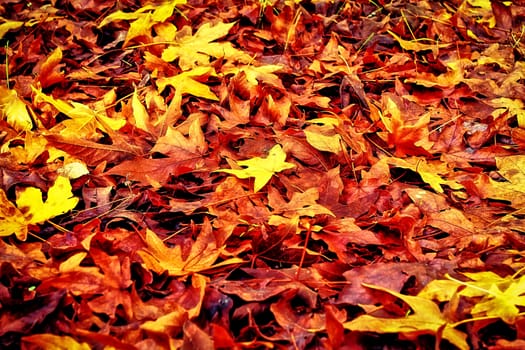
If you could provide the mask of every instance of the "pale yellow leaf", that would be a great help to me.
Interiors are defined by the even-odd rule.
[[[58,169],[57,168],[57,173],[62,176],[66,177],[70,179],[76,179],[82,176],[89,174],[89,170],[87,168],[86,164],[79,162],[71,162]]]
[[[320,151],[330,152],[336,154],[342,151],[342,140],[340,134],[326,135],[308,130],[304,130],[306,137],[308,143],[315,148]]]
[[[497,109],[491,114],[497,117],[504,113],[504,112],[508,111],[511,116],[515,116],[518,122],[518,126],[525,129],[525,106],[522,100],[518,99],[512,99],[504,97],[496,98],[489,101],[488,100],[488,104]]]
[[[118,130],[125,125],[126,121],[124,118],[109,118],[101,112],[98,112],[93,110],[87,106],[73,101],[69,103],[52,97],[45,94],[40,90],[32,87],[35,96],[52,105],[60,112],[71,118],[71,120],[66,120],[59,124],[59,127],[65,128],[61,134],[65,136],[88,137],[92,135],[98,129],[108,132],[114,130]]]
[[[225,75],[232,74],[239,74],[244,72],[246,76],[246,80],[252,85],[254,86],[259,84],[259,82],[263,82],[273,86],[281,87],[282,83],[281,79],[274,73],[280,71],[283,67],[280,65],[269,65],[255,66],[251,64],[243,65],[236,64],[223,69],[222,71]]]
[[[512,203],[513,207],[520,209],[525,203],[525,155],[512,155],[514,156],[496,157],[496,164],[499,170],[497,171],[508,181],[494,181],[491,178],[489,184],[483,184],[481,189],[487,198],[506,200]]]

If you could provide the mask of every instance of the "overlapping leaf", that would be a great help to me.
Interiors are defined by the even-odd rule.
[[[265,186],[276,173],[289,169],[295,168],[294,164],[286,162],[286,154],[282,149],[280,145],[275,145],[269,152],[268,156],[265,158],[257,157],[250,159],[236,162],[237,164],[245,169],[222,169],[217,171],[228,173],[236,176],[242,179],[251,178],[251,177],[255,178],[254,187],[254,192],[257,192]]]

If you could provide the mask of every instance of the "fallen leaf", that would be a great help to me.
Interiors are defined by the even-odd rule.
[[[440,43],[436,42],[427,44],[423,42],[433,41],[434,40],[424,38],[422,39],[418,39],[410,41],[403,39],[393,32],[387,29],[387,31],[400,45],[404,49],[410,51],[425,51],[427,50],[435,52],[441,48],[445,48],[450,47],[453,43]]]
[[[129,43],[135,39],[142,37],[151,38],[151,30],[154,25],[166,21],[173,13],[176,6],[186,4],[186,0],[176,0],[172,1],[167,1],[160,4],[149,4],[141,7],[137,10],[133,12],[126,12],[119,10],[105,17],[97,27],[101,28],[115,21],[132,21],[124,41],[123,47],[127,47]]]
[[[191,249],[187,257],[183,257],[181,247],[177,246],[169,249],[164,243],[154,232],[147,230],[145,240],[148,247],[138,252],[144,261],[145,266],[160,274],[166,271],[173,276],[182,276],[211,269],[211,268],[240,263],[244,260],[237,258],[232,258],[216,263],[217,260],[221,254],[222,248],[217,246],[215,236],[208,220],[206,219],[198,236],[195,242],[191,245]]]
[[[513,207],[517,209],[522,207],[525,203],[525,156],[521,155],[517,155],[513,156],[496,157],[496,164],[499,170],[497,171],[508,181],[501,182],[490,179],[489,183],[484,185],[480,188],[482,192],[486,197],[495,199],[506,200],[512,203]]]
[[[366,284],[362,284],[366,287],[384,292],[392,295],[404,301],[413,311],[407,315],[399,318],[389,318],[377,317],[370,315],[362,315],[350,321],[343,323],[344,328],[353,331],[383,333],[401,333],[412,336],[426,334],[436,335],[441,334],[443,339],[447,340],[460,349],[464,350],[468,350],[469,346],[466,340],[468,335],[453,328],[450,321],[444,318],[437,304],[430,300],[416,296],[410,296],[401,294],[382,287]]]
[[[393,166],[411,170],[419,174],[422,180],[431,186],[433,190],[439,193],[444,193],[443,184],[455,190],[458,190],[464,188],[461,184],[453,180],[445,180],[438,174],[445,174],[448,170],[446,164],[440,163],[435,164],[431,163],[430,164],[423,158],[417,158],[413,157],[404,159],[392,157],[386,157],[379,162],[384,162]]]
[[[0,107],[2,118],[5,118],[8,124],[12,126],[15,130],[19,131],[28,130],[32,129],[33,125],[33,121],[28,112],[27,107],[23,100],[19,98],[17,92],[13,90],[0,86]]]
[[[28,336],[23,337],[22,340],[23,348],[28,349],[35,348],[61,350],[90,350],[91,346],[85,342],[80,343],[71,337],[67,336],[62,336],[51,334],[45,333],[43,334],[36,334]]]
[[[33,187],[28,187],[22,190],[18,193],[16,202],[18,207],[24,214],[27,224],[35,224],[42,223],[54,217],[65,213],[75,208],[79,201],[79,199],[73,196],[71,184],[67,178],[62,176],[58,176],[53,185],[49,188],[46,201],[43,203],[41,190]]]
[[[257,192],[265,186],[274,174],[288,169],[295,168],[294,164],[286,162],[286,153],[282,150],[281,146],[277,144],[270,151],[266,158],[257,157],[242,161],[238,161],[237,164],[242,167],[246,167],[243,169],[221,169],[216,171],[223,172],[231,174],[242,179],[253,177],[255,178],[254,188],[254,192]]]
[[[178,58],[179,60],[178,65],[184,71],[194,69],[198,66],[205,66],[209,64],[210,56],[216,58],[224,58],[228,60],[249,62],[252,58],[244,52],[233,47],[230,42],[222,42],[218,43],[214,41],[227,35],[230,30],[236,23],[223,23],[219,22],[214,25],[208,22],[200,26],[194,35],[192,35],[192,29],[188,26],[183,27],[176,36],[175,43],[167,47],[163,52],[161,58],[167,62],[171,62]]]
[[[17,238],[23,241],[25,241],[27,237],[28,230],[27,229],[27,223],[26,219],[20,210],[12,203],[8,199],[4,191],[0,188],[0,236],[8,236],[12,234],[16,234]]]
[[[58,47],[49,55],[43,63],[36,81],[40,82],[41,87],[46,88],[53,85],[65,80],[65,76],[63,72],[60,71],[60,69],[64,64],[60,65],[62,58],[62,50]]]
[[[210,87],[198,81],[198,79],[202,79],[216,74],[213,68],[209,67],[197,67],[191,70],[183,72],[175,76],[162,78],[159,78],[156,83],[160,94],[168,85],[174,87],[176,92],[179,96],[189,94],[198,97],[206,98],[215,101],[219,100],[217,96],[211,91]]]

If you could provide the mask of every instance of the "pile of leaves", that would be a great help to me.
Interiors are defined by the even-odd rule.
[[[0,78],[0,343],[2,348],[127,349],[236,349],[244,348],[313,349],[525,348],[525,104],[525,5],[520,1],[480,0],[420,1],[311,1],[87,0],[6,0],[0,4]]]

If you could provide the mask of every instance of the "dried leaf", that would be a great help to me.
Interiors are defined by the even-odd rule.
[[[216,170],[219,172],[223,172],[231,174],[242,179],[253,177],[255,178],[254,188],[254,192],[257,192],[265,186],[274,174],[288,169],[295,168],[294,164],[286,162],[286,154],[282,149],[280,145],[275,145],[270,151],[266,158],[254,157],[256,158],[236,162],[240,166],[245,168],[243,169],[226,169]]]
[[[172,62],[179,57],[179,66],[184,72],[198,66],[204,66],[209,64],[209,57],[222,58],[229,60],[249,62],[251,58],[244,52],[233,47],[230,42],[224,42],[218,43],[214,41],[227,35],[230,30],[236,23],[223,23],[219,22],[214,25],[208,22],[200,26],[196,33],[192,36],[192,31],[190,27],[183,27],[175,39],[176,43],[165,49],[162,54],[162,59],[167,62]]]
[[[411,41],[404,40],[393,32],[389,30],[386,31],[393,36],[395,40],[399,42],[400,46],[404,49],[410,51],[424,51],[428,50],[434,52],[441,48],[446,48],[451,46],[451,43],[444,43],[440,44],[436,42],[432,44],[426,44],[421,41],[433,41],[430,39],[418,39]]]
[[[433,190],[439,193],[443,193],[444,191],[442,186],[445,185],[455,190],[463,189],[463,186],[454,180],[445,180],[438,174],[443,174],[447,172],[446,164],[440,164],[436,165],[427,163],[425,159],[419,158],[410,158],[404,159],[392,157],[384,158],[379,162],[385,162],[393,166],[412,170],[420,175],[422,180],[431,186]]]
[[[66,350],[90,350],[91,348],[88,343],[82,342],[81,344],[71,337],[67,336],[60,336],[52,334],[45,333],[43,334],[38,334],[27,336],[22,338],[23,348],[26,349],[43,349]]]
[[[385,288],[366,284],[362,284],[369,288],[382,291],[392,295],[400,299],[410,306],[413,312],[402,318],[388,318],[376,317],[369,315],[362,315],[353,320],[343,323],[344,328],[352,331],[384,333],[403,333],[409,335],[415,335],[430,334],[435,335],[442,334],[443,339],[447,340],[460,349],[464,350],[468,350],[469,346],[466,340],[467,335],[453,328],[451,324],[442,314],[437,304],[430,300],[421,297],[404,295]]]
[[[0,86],[0,107],[2,118],[5,118],[8,124],[18,131],[31,130],[33,126],[32,120],[28,112],[26,104],[19,98],[17,93],[15,90],[11,90],[4,87]]]
[[[62,50],[58,47],[48,56],[42,65],[39,73],[38,80],[43,88],[46,88],[50,86],[65,80],[65,75],[60,70],[61,65],[59,64],[62,59]]]
[[[187,257],[183,257],[181,247],[167,248],[163,241],[159,239],[157,235],[151,231],[147,229],[146,238],[147,248],[138,252],[147,267],[160,274],[166,271],[173,276],[181,276],[204,271],[213,268],[243,262],[243,260],[238,258],[232,258],[216,263],[221,253],[221,248],[217,247],[216,240],[208,220],[206,218],[200,233],[195,242],[191,245],[191,249]]]
[[[496,163],[500,174],[508,181],[504,182],[500,182],[490,179],[488,186],[484,185],[481,190],[483,191],[484,195],[490,198],[510,201],[515,208],[521,208],[525,203],[525,156],[521,155],[514,155],[516,156],[496,157]]]
[[[19,209],[12,203],[8,199],[4,191],[0,188],[0,236],[8,236],[12,234],[16,234],[17,238],[23,241],[27,238],[27,222],[25,217]]]
[[[198,97],[206,98],[215,101],[219,101],[218,97],[214,94],[208,86],[198,81],[198,79],[206,78],[211,75],[212,76],[216,74],[213,68],[209,67],[198,67],[189,71],[183,72],[176,76],[158,79],[157,84],[159,92],[162,92],[167,86],[171,86],[175,88],[177,94],[181,96],[187,94],[189,94]]]
[[[79,201],[78,197],[74,197],[71,191],[72,187],[67,177],[59,176],[56,180],[52,187],[49,188],[46,201],[43,203],[41,190],[33,187],[29,187],[22,190],[18,193],[16,202],[18,207],[23,211],[28,224],[36,224],[41,223],[54,217],[65,213],[75,208]]]

